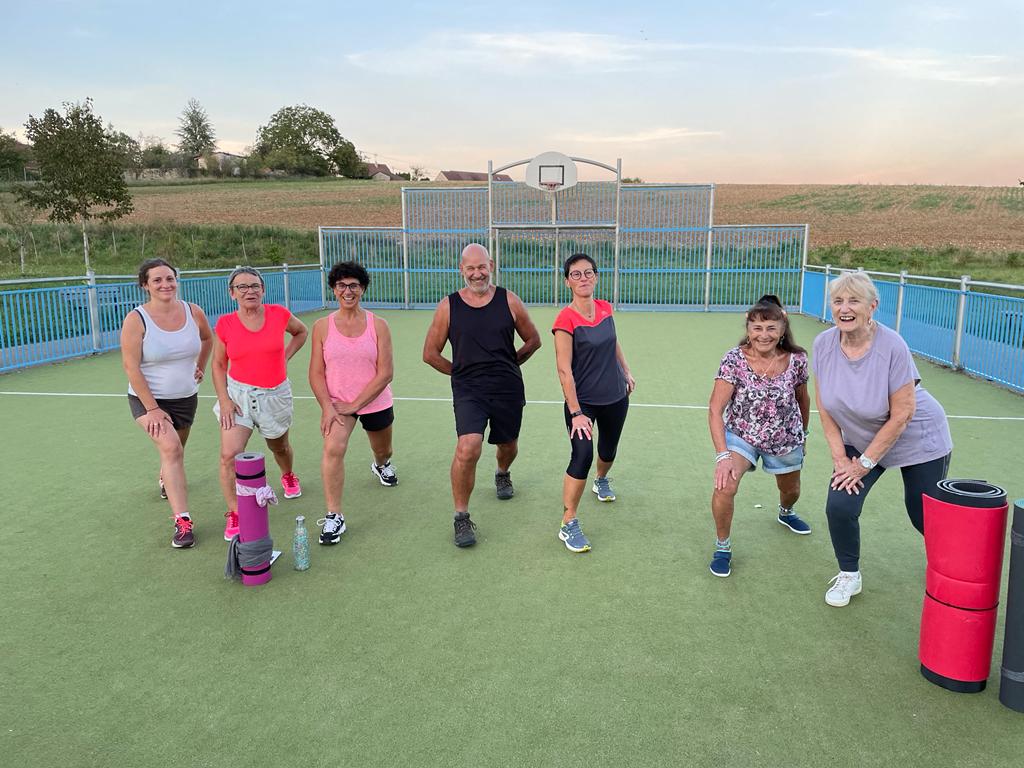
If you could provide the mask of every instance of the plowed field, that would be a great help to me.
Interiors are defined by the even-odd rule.
[[[1024,251],[1024,187],[757,185],[719,185],[715,191],[715,224],[810,224],[811,247],[848,243],[854,247],[937,247],[952,245],[983,252]],[[322,225],[351,226],[398,226],[401,222],[401,182],[312,181],[308,182],[253,182],[143,187],[132,188],[137,211],[127,220],[138,223],[173,222],[184,224],[257,224],[309,229]]]

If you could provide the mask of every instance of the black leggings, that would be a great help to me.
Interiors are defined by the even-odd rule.
[[[597,429],[597,453],[602,461],[610,463],[615,460],[618,444],[627,414],[629,402],[628,396],[610,405],[592,405],[580,402],[580,408]],[[577,480],[586,480],[593,461],[594,444],[592,439],[571,435],[571,458],[565,473]],[[571,430],[572,418],[567,404],[564,404],[564,417],[567,430]]]
[[[826,511],[833,548],[841,571],[859,571],[860,538],[859,519],[866,496],[885,469],[877,465],[862,479],[863,485],[859,494],[849,494],[844,490],[829,489],[826,504]],[[947,476],[951,454],[923,463],[900,468],[904,483],[904,501],[911,523],[920,533],[924,533],[923,507],[922,494],[933,490],[936,483]],[[860,452],[847,444],[846,451],[848,457],[858,456]]]

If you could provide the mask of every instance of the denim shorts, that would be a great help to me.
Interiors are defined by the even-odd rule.
[[[773,475],[780,475],[802,470],[804,455],[803,447],[799,446],[788,453],[779,456],[764,454],[738,436],[726,429],[726,449],[742,456],[752,465],[748,471],[754,471],[760,458],[764,472]]]

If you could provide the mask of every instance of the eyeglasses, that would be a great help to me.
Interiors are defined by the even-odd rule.
[[[340,282],[335,284],[335,289],[342,293],[358,293],[362,291],[362,285],[359,283],[342,283]]]
[[[262,289],[262,284],[257,282],[258,283],[242,284],[235,284],[232,289],[239,293],[256,292]]]
[[[583,271],[577,270],[570,271],[568,275],[571,279],[575,280],[579,280],[583,278],[591,278],[596,274],[596,270],[592,269],[587,269]]]

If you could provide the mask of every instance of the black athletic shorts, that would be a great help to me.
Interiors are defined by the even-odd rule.
[[[394,410],[392,406],[380,411],[364,414],[357,414],[356,417],[366,432],[374,432],[383,430],[392,425],[394,421]]]
[[[191,427],[194,421],[198,403],[198,393],[188,397],[177,399],[164,399],[156,398],[157,405],[169,415],[174,429],[179,430]],[[137,395],[128,394],[128,399],[132,416],[136,420],[148,411]]]
[[[521,399],[498,399],[479,397],[458,397],[453,402],[457,435],[476,434],[484,434],[486,425],[490,422],[490,430],[487,441],[491,444],[502,444],[516,441],[519,436],[525,402]]]

